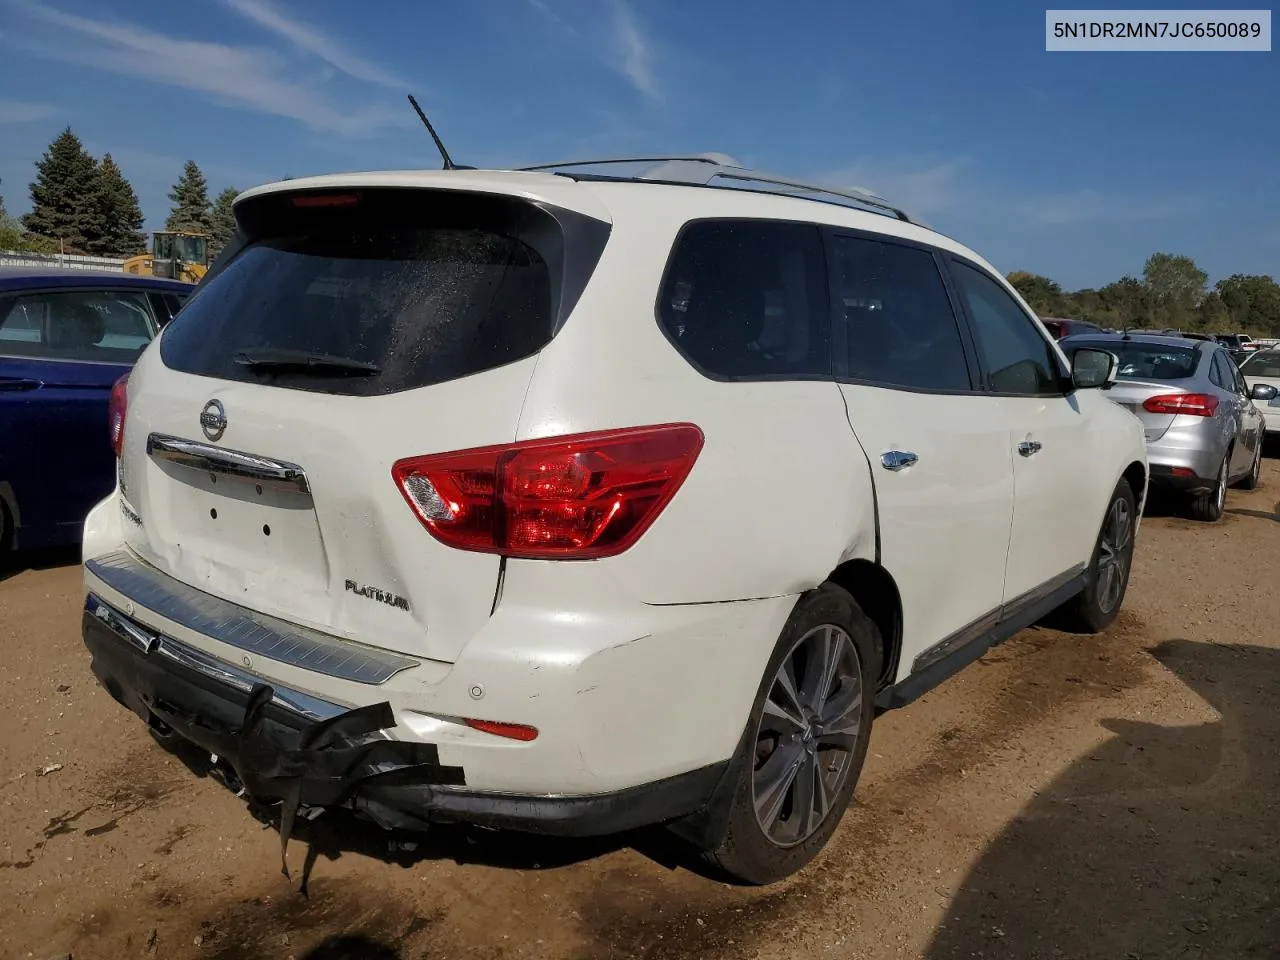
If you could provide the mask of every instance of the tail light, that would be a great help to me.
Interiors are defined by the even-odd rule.
[[[109,407],[109,430],[111,446],[116,457],[120,457],[122,453],[128,402],[128,374],[115,381],[110,394]]]
[[[527,558],[590,559],[618,554],[634,544],[670,501],[693,466],[705,440],[700,429],[692,424],[673,424],[567,436],[405,459],[394,464],[391,475],[425,528],[441,542],[457,548]]]
[[[1206,394],[1190,393],[1152,396],[1143,403],[1144,410],[1151,413],[1176,415],[1182,414],[1205,417],[1214,416],[1219,403],[1217,396]]]

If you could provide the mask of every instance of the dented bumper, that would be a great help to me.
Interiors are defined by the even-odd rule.
[[[90,592],[87,597],[82,630],[95,675],[112,695],[160,733],[174,734],[229,763],[248,794],[259,801],[283,803],[286,824],[300,806],[347,807],[387,828],[422,829],[432,822],[460,822],[560,836],[592,836],[614,833],[691,814],[704,805],[728,767],[727,761],[625,790],[586,796],[524,796],[467,789],[465,769],[441,763],[435,744],[391,739],[386,732],[396,725],[391,705],[382,702],[352,710],[276,683],[269,685],[252,674],[143,625]]]

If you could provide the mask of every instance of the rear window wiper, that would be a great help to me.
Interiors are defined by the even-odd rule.
[[[256,371],[267,372],[303,372],[323,376],[330,375],[371,376],[381,373],[381,366],[350,358],[309,352],[304,350],[272,348],[239,351],[235,356],[235,362]]]

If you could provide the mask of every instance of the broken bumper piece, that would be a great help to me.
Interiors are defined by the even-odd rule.
[[[727,761],[617,792],[584,796],[527,796],[490,792],[466,786],[463,767],[440,764],[435,744],[389,739],[385,731],[395,724],[391,707],[384,702],[352,710],[279,684],[266,684],[258,676],[150,629],[90,592],[81,625],[95,675],[112,696],[161,733],[174,733],[229,764],[249,795],[257,800],[282,803],[282,833],[288,838],[283,816],[300,808],[344,806],[388,829],[421,830],[435,822],[458,822],[557,836],[601,836],[684,817],[701,810],[726,775]]]

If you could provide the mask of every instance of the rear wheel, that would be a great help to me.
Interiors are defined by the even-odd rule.
[[[14,527],[9,514],[7,506],[1,498],[0,500],[0,554],[13,549],[13,545]]]
[[[1102,631],[1114,621],[1123,603],[1131,568],[1137,512],[1135,497],[1128,482],[1121,478],[1110,499],[1087,574],[1087,585],[1066,610],[1075,627],[1094,633]]]
[[[1260,436],[1255,453],[1250,472],[1239,484],[1240,489],[1251,490],[1257,489],[1260,485],[1260,478],[1262,455],[1262,439]]]
[[[736,777],[724,832],[704,850],[708,859],[738,880],[758,884],[774,882],[802,868],[827,844],[852,796],[865,757],[873,714],[873,700],[882,657],[878,632],[848,593],[829,582],[800,599],[777,644],[752,712],[748,734],[744,737],[732,767]]]
[[[1189,513],[1192,519],[1204,522],[1216,522],[1223,514],[1228,483],[1231,452],[1228,451],[1219,469],[1216,482],[1209,491],[1195,496],[1190,502]]]

